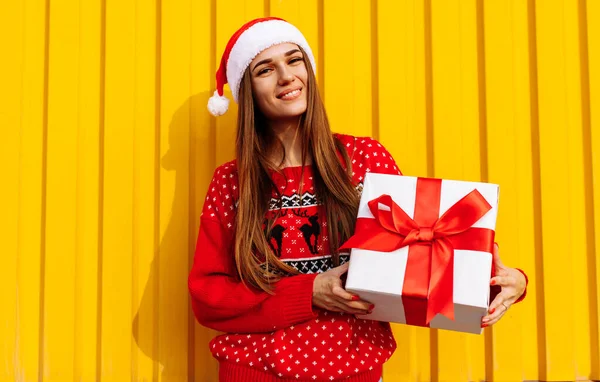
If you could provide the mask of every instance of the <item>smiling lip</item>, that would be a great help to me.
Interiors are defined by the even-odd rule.
[[[279,99],[286,100],[291,100],[295,99],[300,96],[301,92],[302,92],[302,88],[301,87],[299,88],[286,90],[277,95],[278,100]],[[295,94],[288,95],[291,93],[294,93],[295,91]]]

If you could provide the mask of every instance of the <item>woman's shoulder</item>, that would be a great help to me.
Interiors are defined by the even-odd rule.
[[[348,151],[349,155],[355,159],[368,159],[379,156],[386,157],[391,156],[387,149],[376,139],[368,136],[355,136],[347,134],[334,133],[334,137],[344,145]]]
[[[224,227],[230,229],[234,226],[234,222],[236,203],[239,194],[238,185],[236,160],[220,164],[214,171],[212,179],[207,190],[200,218],[218,221]]]
[[[366,136],[354,136],[346,134],[339,134],[337,133],[333,136],[346,147],[353,166],[354,173],[359,174],[359,180],[361,180],[365,172],[372,172],[394,174],[401,174],[401,173],[394,159],[390,153],[377,139]]]
[[[213,177],[211,183],[211,191],[215,191],[221,194],[228,194],[232,198],[237,199],[238,193],[238,179],[237,160],[232,160],[218,166],[214,171]]]
[[[355,136],[347,134],[337,133],[333,133],[334,138],[341,142],[346,148],[350,150],[355,151],[354,149],[359,150],[371,151],[379,149],[385,149],[381,143],[377,139],[367,136]]]
[[[213,180],[217,181],[221,181],[221,179],[226,180],[230,179],[237,178],[237,162],[235,159],[230,161],[223,163],[215,168],[213,176]]]

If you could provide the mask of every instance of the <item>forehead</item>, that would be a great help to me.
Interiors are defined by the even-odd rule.
[[[252,63],[268,59],[276,60],[276,59],[285,57],[285,53],[295,49],[299,49],[297,44],[292,43],[283,43],[272,46],[266,49],[260,53],[254,58]]]

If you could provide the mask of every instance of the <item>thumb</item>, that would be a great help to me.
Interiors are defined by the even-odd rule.
[[[496,269],[504,269],[505,267],[503,263],[500,258],[499,253],[499,247],[497,243],[494,243],[493,252],[493,262]]]
[[[349,262],[347,262],[339,266],[333,268],[328,271],[335,275],[339,277],[345,273],[347,272],[349,266]]]

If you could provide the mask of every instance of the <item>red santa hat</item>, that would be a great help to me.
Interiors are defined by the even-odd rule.
[[[283,43],[294,43],[301,47],[306,53],[314,71],[316,72],[315,60],[311,49],[302,33],[294,26],[282,19],[274,17],[266,17],[253,20],[243,25],[230,39],[226,47],[216,74],[216,83],[217,89],[208,102],[208,109],[215,117],[223,114],[228,110],[229,100],[224,96],[223,89],[224,85],[228,82],[235,102],[237,103],[241,80],[246,70],[254,58],[263,51],[272,46]]]

